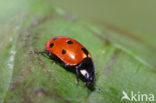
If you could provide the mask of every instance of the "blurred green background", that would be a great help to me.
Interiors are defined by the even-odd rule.
[[[80,1],[72,0],[65,1],[63,0],[52,0],[54,4],[71,13],[77,16],[78,15],[79,17],[93,19],[103,22],[107,22],[112,24],[118,27],[132,32],[138,34],[138,36],[145,39],[144,35],[147,35],[148,40],[153,39],[152,36],[156,37],[155,35],[156,31],[155,29],[156,25],[156,13],[155,8],[156,10],[155,4],[156,6],[156,1],[154,0],[148,0],[150,1],[144,0],[121,0],[115,1],[117,0],[84,0],[78,0]],[[151,42],[151,44],[154,44],[154,42]]]
[[[62,0],[6,0],[0,0],[0,68],[0,103],[76,103],[139,103],[138,101],[125,100],[121,101],[123,95],[121,91],[125,91],[130,97],[133,90],[136,94],[139,92],[143,94],[152,94],[156,97],[156,80],[155,82],[156,74],[156,40],[155,42],[156,34],[156,19],[156,0],[117,0],[119,1],[111,0],[88,0],[82,1],[70,0],[66,1]],[[76,78],[75,75],[68,72],[58,65],[53,63],[54,62],[40,55],[32,55],[28,53],[31,50],[44,50],[44,46],[47,41],[56,36],[66,36],[74,38],[85,46],[90,52],[92,54],[97,74],[96,87],[102,90],[95,89],[94,92],[85,87],[81,81],[78,87],[75,82]],[[146,101],[140,101],[140,103],[144,103],[154,102],[156,101]]]
[[[131,45],[127,40],[122,43],[129,46],[130,44],[131,49],[135,49],[134,51],[138,52],[140,54],[141,51],[143,57],[145,56],[146,59],[154,65],[156,66],[155,60],[156,56],[155,54],[156,50],[156,41],[155,43],[156,35],[156,1],[154,0],[147,1],[147,0],[120,0],[117,1],[113,0],[84,0],[75,1],[73,0],[68,0],[68,2],[62,0],[58,1],[59,0],[53,0],[53,3],[70,13],[81,18],[83,18],[95,21],[97,23],[104,25],[105,27],[109,27],[114,29],[119,32],[122,32],[122,35],[127,36],[127,37],[132,39],[139,43],[151,52],[146,53],[146,50],[143,50],[139,49],[138,51],[135,45]],[[120,40],[116,41],[120,43]],[[117,39],[119,38],[114,38]]]

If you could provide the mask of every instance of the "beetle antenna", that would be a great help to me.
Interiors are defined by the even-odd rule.
[[[38,54],[36,55],[42,54],[46,54],[47,53],[46,49],[45,51],[30,51],[27,53],[32,54]]]
[[[33,50],[35,51],[30,51],[27,53],[31,54],[35,54],[40,55],[38,54],[44,55],[42,56],[49,58],[47,59],[52,59],[50,57],[45,54],[48,54],[48,51],[47,50],[43,51],[37,51]]]

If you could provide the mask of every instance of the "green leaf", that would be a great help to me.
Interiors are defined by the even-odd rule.
[[[21,102],[30,103],[44,103],[42,102],[51,103],[62,103],[66,102],[77,103],[83,103],[87,102],[92,103],[118,103],[122,102],[125,103],[130,102],[127,100],[121,101],[122,91],[130,94],[131,91],[144,93],[156,95],[156,81],[153,79],[156,78],[156,74],[151,65],[143,59],[138,55],[121,43],[116,43],[114,37],[120,39],[121,36],[116,36],[122,33],[115,31],[112,32],[112,30],[96,24],[88,21],[79,20],[70,16],[60,9],[52,6],[50,1],[43,1],[41,0],[37,2],[34,0],[30,1],[26,1],[22,0],[20,2],[15,0],[16,1],[4,1],[3,4],[10,4],[6,17],[0,19],[4,21],[5,25],[0,25],[4,30],[2,35],[4,39],[0,45],[1,51],[0,56],[2,57],[1,61],[0,76],[0,103],[23,103]],[[76,78],[75,74],[70,73],[61,67],[53,61],[41,55],[28,54],[30,50],[37,50],[41,51],[45,49],[45,44],[47,41],[56,36],[66,36],[71,37],[75,39],[84,45],[89,50],[92,55],[96,70],[97,76],[96,84],[96,88],[93,92],[86,87],[81,80],[80,83],[77,87],[76,82]],[[101,31],[106,31],[112,34],[107,38],[108,34]],[[10,63],[13,67],[11,70],[9,65]],[[12,41],[9,41],[9,37],[13,39]],[[11,20],[10,21],[9,16],[12,16]],[[8,11],[13,10],[12,13]],[[125,38],[125,42],[126,40],[129,38]],[[9,59],[13,57],[15,59]],[[25,4],[24,6],[21,4]]]

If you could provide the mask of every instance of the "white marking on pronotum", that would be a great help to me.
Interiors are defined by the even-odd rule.
[[[87,77],[88,79],[89,77],[89,73],[85,70],[80,70],[80,71],[82,75]]]

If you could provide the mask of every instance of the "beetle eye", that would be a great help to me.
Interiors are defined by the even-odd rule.
[[[51,43],[49,46],[49,48],[52,48],[54,45],[54,43]]]

